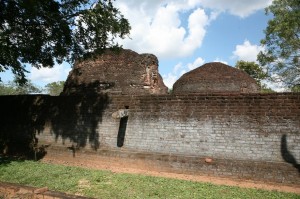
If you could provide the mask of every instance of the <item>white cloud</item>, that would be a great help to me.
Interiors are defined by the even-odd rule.
[[[218,62],[228,65],[228,62],[218,58],[217,57],[214,61],[214,62]]]
[[[168,73],[168,74],[163,76],[163,80],[165,84],[168,88],[172,88],[173,86],[173,85],[179,77],[175,74],[173,73]]]
[[[186,57],[192,55],[197,49],[201,47],[204,38],[206,34],[206,29],[210,22],[216,19],[221,12],[228,12],[234,15],[242,17],[248,16],[256,11],[264,8],[270,4],[273,0],[251,0],[253,1],[245,0],[150,0],[119,0],[113,3],[129,21],[132,27],[130,37],[123,40],[118,40],[118,43],[122,44],[124,48],[128,48],[136,51],[139,53],[153,53],[160,59]],[[207,8],[210,12],[205,12]]]
[[[199,57],[195,59],[194,62],[183,65],[181,62],[175,65],[173,68],[172,72],[168,73],[167,75],[163,75],[163,80],[165,84],[168,88],[172,88],[174,83],[185,73],[198,67],[204,64],[205,60],[203,58]]]
[[[177,64],[176,64],[173,69],[173,73],[177,73],[177,71],[181,69],[183,66],[181,62]]]
[[[165,84],[168,88],[172,88],[173,86],[173,85],[182,74],[182,71],[186,71],[184,70],[184,66],[181,62],[177,64],[173,67],[173,68],[172,72],[171,72],[166,75],[162,75],[163,79],[163,80]]]
[[[199,57],[192,63],[187,64],[187,68],[190,70],[192,70],[204,64],[205,60],[200,57]]]
[[[180,76],[179,74],[180,77],[184,74],[188,72],[186,70],[182,70],[181,72],[180,70]]]
[[[287,90],[286,86],[281,82],[275,82],[263,81],[261,82],[267,86],[267,87],[272,89],[273,90],[277,92],[286,92]]]
[[[130,38],[117,41],[125,47],[123,48],[129,48],[141,53],[152,53],[158,56],[159,59],[166,58],[184,57],[193,54],[194,51],[200,47],[204,38],[206,32],[205,29],[209,23],[210,19],[203,9],[196,7],[196,4],[191,1],[145,1],[128,1],[122,0],[116,1],[116,5],[129,21],[132,27]],[[184,20],[181,16],[182,12],[189,13],[187,21],[182,21]]]
[[[273,0],[255,0],[251,1],[247,0],[150,0],[120,0],[115,2],[115,4],[129,21],[132,27],[130,38],[126,38],[125,40],[118,40],[118,42],[127,48],[137,51],[139,53],[152,53],[158,56],[159,59],[185,57],[193,54],[201,45],[206,33],[206,28],[210,22],[216,19],[221,12],[228,12],[234,15],[242,17],[246,17],[258,10],[262,9],[269,5]],[[187,22],[182,16],[183,13],[188,13]],[[210,9],[210,16],[205,11],[206,8]]]
[[[259,52],[264,50],[263,46],[253,45],[247,40],[246,39],[242,45],[237,45],[235,49],[235,51],[233,51],[233,57],[239,59],[237,60],[252,61],[257,62],[257,56]]]
[[[258,10],[263,9],[268,6],[272,3],[272,0],[250,0],[252,1],[246,0],[198,0],[200,1],[202,6],[209,8],[213,10],[217,10],[221,12],[226,12],[226,11],[232,14],[243,18],[248,16],[257,11]]]
[[[181,53],[185,55],[189,55],[193,53],[197,48],[201,46],[203,38],[204,38],[206,32],[205,28],[208,24],[209,18],[205,13],[203,9],[198,8],[189,16],[188,25],[189,29],[189,33],[188,37],[184,38],[183,42],[181,46],[183,51]]]
[[[255,62],[257,63],[257,55],[260,51],[264,51],[264,49],[262,46],[254,45],[253,45],[247,40],[246,39],[242,45],[237,45],[235,51],[233,51],[233,58],[235,58],[239,60]],[[286,90],[286,89],[283,83],[279,81],[280,82],[270,82],[266,80],[261,82],[265,84],[273,90],[277,91],[278,92],[282,92]],[[280,77],[277,75],[273,75],[274,80]]]
[[[32,67],[30,73],[30,77],[29,77],[32,81],[36,81],[44,83],[49,83],[57,81],[61,81],[66,80],[66,78],[68,74],[71,69],[67,64],[63,64],[59,65],[56,65],[52,68],[43,67],[39,69]]]

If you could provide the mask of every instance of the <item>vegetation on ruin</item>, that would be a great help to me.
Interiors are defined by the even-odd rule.
[[[47,187],[51,190],[66,192],[72,194],[80,194],[88,197],[101,198],[231,198],[281,198],[299,198],[299,195],[288,193],[283,193],[275,191],[267,191],[256,189],[250,189],[235,187],[214,185],[209,183],[203,183],[181,180],[146,176],[134,174],[121,174],[105,171],[93,170],[67,166],[46,164],[38,162],[28,161],[12,161],[0,157],[0,181],[10,182],[39,187]]]
[[[258,54],[258,60],[262,66],[266,66],[268,69],[269,77],[274,81],[278,81],[282,82],[293,91],[298,89],[300,84],[300,25],[299,21],[300,15],[300,0],[274,0],[270,6],[266,8],[266,14],[273,16],[271,20],[269,20],[267,28],[265,30],[265,38],[260,42],[266,49]]]
[[[26,63],[36,68],[47,67],[53,67],[56,63],[60,64],[65,61],[72,63],[75,60],[84,56],[92,52],[98,52],[108,47],[118,47],[118,44],[113,40],[116,38],[122,38],[129,34],[130,28],[128,20],[124,18],[120,11],[113,6],[112,0],[49,0],[45,1],[35,0],[24,0],[20,1],[14,0],[0,0],[0,5],[1,9],[0,16],[0,72],[11,69],[15,75],[18,83],[22,84],[26,83]]]

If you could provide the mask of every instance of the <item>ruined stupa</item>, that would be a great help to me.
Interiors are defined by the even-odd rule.
[[[184,93],[245,93],[255,93],[259,92],[259,87],[254,79],[247,74],[246,72],[219,62],[211,62],[203,65],[181,76],[175,83],[173,87],[173,93],[179,94]]]
[[[103,53],[91,58],[80,61],[76,61],[66,81],[62,95],[83,94],[115,93],[120,94],[166,94],[168,90],[163,81],[161,76],[158,71],[158,61],[157,57],[151,54],[139,54],[133,51],[123,49],[116,51],[107,49]]]

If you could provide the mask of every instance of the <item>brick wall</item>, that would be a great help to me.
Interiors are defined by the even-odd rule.
[[[129,149],[165,153],[201,156],[210,156],[218,158],[225,158],[247,160],[284,161],[282,154],[287,146],[290,153],[300,162],[300,95],[292,94],[254,94],[252,95],[212,95],[208,96],[204,95],[160,96],[139,96],[135,97],[123,96],[114,97],[104,121],[99,125],[100,137],[104,146],[112,148],[116,148],[116,142],[120,120],[111,118],[110,115],[113,111],[129,106],[130,113],[127,126],[124,144],[124,148]]]
[[[288,168],[289,174],[282,174],[283,176],[290,175],[289,182],[295,182],[300,183],[299,177],[295,179],[294,174],[300,174],[300,94],[286,93],[280,94],[219,94],[141,96],[114,95],[108,96],[65,96],[61,97],[39,96],[8,96],[0,97],[1,109],[6,116],[1,122],[0,130],[2,135],[2,141],[6,140],[7,145],[22,144],[25,135],[36,134],[40,145],[49,145],[53,147],[74,148],[96,151],[107,150],[145,153],[162,154],[181,157],[210,157],[219,162],[226,160],[239,163],[234,165],[242,165],[240,162],[245,162],[258,168],[265,163],[270,162],[275,165],[281,164],[280,168]],[[129,108],[129,117],[125,120],[115,119],[111,116],[116,110]],[[180,164],[186,167],[192,164]],[[227,168],[229,164],[221,163]],[[265,174],[270,168],[269,167],[264,170]],[[9,139],[12,134],[15,139]],[[231,174],[235,172],[231,169]],[[230,167],[235,168],[232,164]]]

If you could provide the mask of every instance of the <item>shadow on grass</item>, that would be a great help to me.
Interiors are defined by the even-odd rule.
[[[12,162],[22,162],[26,160],[26,157],[18,156],[11,156],[1,155],[0,153],[0,167],[3,166],[5,166],[11,163]]]

